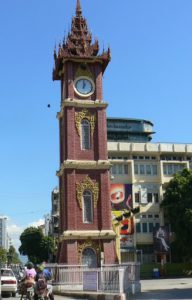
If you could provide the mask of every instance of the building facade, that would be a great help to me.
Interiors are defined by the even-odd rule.
[[[9,219],[5,216],[0,216],[0,247],[4,248],[4,249],[8,250],[9,246],[9,241],[7,229],[7,219]]]
[[[171,260],[170,246],[171,236],[171,228],[165,221],[163,211],[160,206],[167,183],[171,180],[174,174],[186,168],[192,169],[192,144],[155,143],[148,142],[144,143],[143,142],[115,141],[110,140],[108,143],[108,153],[109,159],[112,165],[111,170],[111,201],[113,207],[114,199],[113,186],[118,186],[117,192],[129,186],[132,200],[131,203],[133,209],[139,206],[138,213],[134,215],[131,225],[132,229],[125,235],[117,235],[120,242],[116,244],[120,249],[120,258],[121,262],[138,259],[145,263],[159,261],[163,258],[164,262]],[[166,235],[166,246],[160,249],[156,246],[159,230],[163,230]]]
[[[106,110],[107,104],[103,99],[103,89],[102,85],[104,72],[110,60],[110,49],[99,55],[99,44],[97,40],[92,41],[92,36],[88,29],[86,20],[82,15],[81,5],[79,0],[77,0],[76,13],[72,20],[71,31],[58,50],[54,52],[55,66],[53,72],[53,80],[59,80],[61,83],[61,109],[58,115],[60,134],[60,169],[57,173],[59,177],[60,203],[60,233],[58,253],[58,262],[72,264],[87,264],[93,267],[99,266],[103,260],[107,264],[113,264],[117,259],[115,248],[115,234],[112,227],[109,196],[110,198],[110,185],[109,172],[110,164],[108,160],[107,145],[107,139]]]
[[[51,197],[51,216],[49,226],[49,234],[55,239],[53,240],[58,240],[59,236],[59,225],[60,207],[60,198],[59,191],[58,187],[55,187],[52,192]]]

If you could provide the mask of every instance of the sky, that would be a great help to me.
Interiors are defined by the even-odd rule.
[[[0,215],[6,215],[9,219],[8,224],[9,233],[16,248],[19,246],[18,238],[21,232],[28,226],[42,223],[45,215],[51,211],[51,191],[59,184],[55,173],[59,168],[59,135],[58,122],[56,115],[60,108],[60,87],[59,82],[52,82],[53,56],[53,50],[70,30],[72,17],[75,13],[76,5],[76,0],[0,0],[0,139]],[[112,59],[104,75],[104,100],[109,103],[106,116],[143,119],[151,121],[154,125],[154,136],[152,142],[192,143],[191,131],[192,85],[192,0],[186,0],[81,0],[82,11],[93,37],[99,39],[101,50],[110,46]]]

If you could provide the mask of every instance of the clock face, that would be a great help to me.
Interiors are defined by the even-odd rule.
[[[75,88],[78,94],[79,94],[83,96],[87,96],[91,95],[94,91],[94,82],[93,84],[92,80],[82,77],[80,78],[75,81]]]

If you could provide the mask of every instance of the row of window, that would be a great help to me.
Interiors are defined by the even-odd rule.
[[[111,173],[114,175],[117,175],[115,174],[121,175],[128,174],[128,165],[126,164],[114,164],[111,169]]]
[[[148,192],[143,193],[141,192],[137,192],[133,195],[135,195],[135,203],[147,204],[148,203],[159,203],[159,194],[155,192],[156,193]]]
[[[134,173],[137,175],[157,175],[157,165],[151,164],[135,164],[134,167]],[[126,164],[113,164],[112,168],[111,169],[111,173],[114,175],[121,175],[128,174],[128,165]]]
[[[135,175],[157,175],[157,165],[153,164],[134,164],[134,171]]]
[[[136,160],[155,160],[158,159],[154,156],[133,156],[133,159]]]
[[[153,164],[143,164],[135,163],[134,166],[134,174],[136,175],[151,176],[155,176],[158,174],[158,170],[157,165]],[[184,164],[173,164],[169,163],[171,164],[163,164],[163,174],[166,175],[172,175],[184,169],[187,166]],[[112,168],[111,169],[111,173],[114,175],[123,175],[128,174],[128,165],[126,164],[113,164]]]
[[[190,156],[185,157],[181,156],[175,156],[167,155],[164,155],[160,156],[161,161],[162,160],[173,161],[184,161],[188,160],[186,161],[191,161],[192,159],[192,157]]]
[[[186,166],[187,165],[181,164],[173,164],[169,163],[171,164],[164,164],[163,167],[163,171],[164,175],[172,175],[178,172],[183,170]]]
[[[114,160],[126,160],[130,159],[137,160],[156,160],[157,158],[153,156],[130,156],[130,158],[126,156],[109,156],[109,159]]]
[[[159,218],[159,214],[142,214],[136,218],[136,232],[139,233],[153,233],[154,229],[158,229],[160,226]]]
[[[160,223],[159,222],[155,223],[157,222],[143,222],[139,223],[136,223],[136,232],[139,233],[153,233],[153,231],[159,229],[160,225]]]

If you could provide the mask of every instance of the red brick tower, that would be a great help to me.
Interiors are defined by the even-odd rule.
[[[109,165],[107,149],[107,138],[106,111],[107,103],[103,101],[102,86],[103,74],[110,60],[110,51],[99,54],[99,46],[98,41],[92,42],[92,36],[88,29],[86,21],[83,17],[80,2],[81,1],[77,0],[76,15],[73,17],[71,31],[61,46],[59,45],[58,53],[54,52],[55,66],[53,72],[53,80],[61,80],[61,109],[58,115],[60,130],[60,169],[58,172],[60,187],[60,240],[58,252],[58,262],[70,264],[88,264],[91,266],[99,266],[102,257],[107,265],[116,262],[115,241],[115,234],[112,229],[110,201],[109,186]]]

